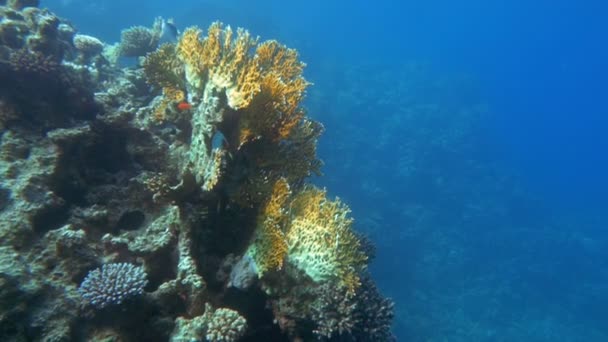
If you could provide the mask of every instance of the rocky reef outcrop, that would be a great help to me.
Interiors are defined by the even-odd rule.
[[[301,101],[309,84],[302,75],[304,66],[296,51],[274,41],[261,42],[246,31],[213,23],[204,35],[199,28],[188,28],[174,44],[164,44],[146,55],[139,68],[120,68],[103,56],[107,45],[94,37],[81,35],[69,22],[27,1],[10,1],[0,7],[0,279],[0,335],[3,341],[41,340],[46,341],[100,340],[113,341],[218,341],[301,340],[372,341],[391,340],[392,303],[379,295],[366,270],[371,247],[353,231],[348,205],[306,182],[309,176],[320,173],[322,162],[316,157],[316,142],[324,126],[306,116]]]

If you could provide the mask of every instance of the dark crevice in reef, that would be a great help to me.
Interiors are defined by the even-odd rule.
[[[68,208],[65,206],[59,207],[48,207],[43,209],[35,215],[33,216],[32,223],[34,229],[37,233],[42,234],[54,229],[60,228],[67,220],[69,216]]]
[[[145,220],[145,216],[143,212],[138,210],[133,211],[128,211],[122,214],[116,225],[117,228],[124,230],[136,230],[140,228],[143,224]]]
[[[177,256],[174,252],[175,247],[175,243],[171,243],[164,249],[146,260],[148,267],[148,283],[145,289],[148,292],[152,292],[158,289],[161,284],[176,278],[176,270],[174,266],[177,262]]]
[[[195,235],[193,238],[194,250],[199,251],[201,257],[197,258],[198,266],[203,276],[207,281],[207,285],[210,291],[215,292],[220,292],[224,285],[223,281],[218,281],[216,275],[226,257],[230,254],[239,255],[244,252],[255,228],[254,219],[256,211],[254,209],[248,210],[232,208],[222,207],[223,204],[221,200],[210,202],[206,219],[199,223],[200,229],[194,229]]]
[[[0,211],[4,210],[4,208],[8,206],[10,202],[11,192],[11,190],[9,189],[4,188],[0,187]]]
[[[227,288],[222,298],[223,305],[238,311],[245,317],[250,327],[249,332],[240,340],[241,342],[248,341],[289,341],[288,336],[282,333],[278,325],[274,323],[274,317],[271,310],[267,307],[267,296],[264,292],[257,288],[244,291],[234,288]]]
[[[95,138],[84,148],[80,152],[79,158],[83,163],[83,169],[88,170],[93,170],[105,172],[111,174],[115,174],[119,172],[128,170],[132,165],[131,158],[126,148],[127,136],[126,132],[111,129],[100,125],[96,125],[95,130]]]
[[[96,311],[93,316],[86,320],[83,320],[76,325],[78,330],[74,340],[82,341],[104,340],[104,331],[106,328],[108,332],[115,331],[120,332],[123,341],[139,341],[162,342],[167,342],[173,327],[173,321],[160,318],[161,308],[147,301],[143,298],[134,298],[126,301],[119,307],[113,306]],[[92,336],[85,336],[87,325],[98,326],[97,334]],[[141,329],[143,325],[147,329]]]

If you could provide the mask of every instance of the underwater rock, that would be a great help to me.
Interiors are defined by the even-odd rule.
[[[245,255],[234,265],[230,274],[229,280],[227,286],[236,288],[242,290],[246,290],[253,285],[253,284],[257,279],[257,272],[255,268],[255,264],[252,258],[247,255]]]
[[[6,0],[6,5],[11,8],[18,10],[20,10],[26,7],[35,7],[39,6],[39,0]]]

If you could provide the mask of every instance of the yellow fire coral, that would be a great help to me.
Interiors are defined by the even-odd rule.
[[[348,207],[338,200],[332,201],[327,200],[325,191],[312,187],[307,187],[295,196],[291,204],[291,219],[286,236],[288,248],[288,262],[302,270],[315,281],[337,280],[340,285],[353,292],[359,284],[358,271],[366,265],[367,257],[361,249],[360,242],[351,229],[352,219],[348,217],[350,211]]]
[[[261,276],[269,270],[277,270],[282,268],[285,257],[287,254],[287,244],[283,228],[286,217],[286,204],[291,193],[288,183],[285,179],[280,179],[274,184],[271,196],[258,217],[258,222],[253,242],[248,252],[252,257],[256,264],[258,273]]]
[[[273,40],[259,44],[256,50],[256,60],[260,73],[261,78],[259,82],[260,88],[260,93],[245,110],[244,116],[240,123],[240,130],[247,133],[240,136],[239,146],[251,139],[264,136],[274,139],[284,139],[288,137],[291,131],[304,116],[304,111],[299,106],[305,91],[309,84],[302,76],[303,69],[306,65],[299,61],[296,50],[288,48]]]
[[[320,162],[316,157],[316,139],[322,130],[322,126],[306,118],[300,104],[309,83],[301,76],[305,64],[298,60],[297,52],[274,41],[260,43],[245,30],[239,28],[235,31],[217,22],[210,25],[206,37],[201,30],[194,27],[186,29],[176,44],[165,44],[145,58],[144,69],[149,82],[163,89],[163,96],[153,114],[159,120],[166,119],[165,114],[172,103],[186,99],[192,106],[191,117],[192,129],[186,156],[178,156],[177,160],[183,160],[183,169],[194,175],[199,185],[207,183],[205,172],[214,161],[211,155],[211,140],[219,129],[226,138],[225,147],[231,149],[230,154],[240,153],[249,160],[246,180],[235,187],[233,198],[246,199],[238,202],[250,205],[258,205],[266,200],[272,186],[279,178],[284,177],[291,183],[299,183],[310,174],[319,172]],[[252,196],[257,197],[253,201],[247,200]],[[259,191],[262,184],[265,191]]]
[[[285,178],[289,184],[301,184],[304,179],[312,175],[321,175],[322,161],[317,158],[316,151],[317,140],[323,131],[323,126],[319,123],[304,117],[293,129],[289,137],[278,144],[270,140],[258,140],[247,145],[242,152],[255,162],[248,164],[248,177],[242,180],[230,195],[231,199],[243,207],[253,206],[264,202],[270,195],[273,184],[280,178]]]
[[[250,53],[252,49],[257,43],[257,39],[252,39],[248,31],[241,29],[237,30],[235,39],[233,41],[233,31],[229,26],[223,29],[221,23],[216,22],[209,27],[207,37],[201,39],[201,31],[196,28],[190,28],[185,31],[177,46],[178,57],[182,60],[186,67],[186,77],[190,85],[200,90],[208,83],[213,88],[225,90],[229,106],[234,109],[245,108],[260,88],[259,83],[260,75],[255,58]]]
[[[185,84],[184,79],[184,68],[182,63],[176,57],[174,44],[164,44],[152,53],[148,54],[143,63],[144,72],[149,83],[163,88],[184,89]]]
[[[186,79],[191,87],[204,92],[203,97],[217,91],[224,91],[230,108],[237,110],[245,109],[240,122],[241,133],[238,146],[254,138],[264,135],[276,138],[286,138],[291,130],[304,115],[303,111],[299,106],[306,88],[310,84],[301,76],[305,64],[299,61],[297,52],[282,45],[275,41],[269,41],[259,44],[246,30],[238,29],[235,36],[231,27],[222,28],[222,23],[215,22],[210,26],[206,37],[201,37],[202,31],[196,28],[190,28],[185,31],[177,45],[177,55],[185,66]]]
[[[169,106],[175,103],[178,103],[185,100],[185,93],[181,90],[171,87],[164,87],[162,92],[163,96],[159,103],[157,105],[154,110],[154,117],[156,121],[164,121],[166,118],[166,113]]]
[[[351,210],[339,200],[331,201],[326,198],[326,192],[313,187],[308,187],[291,197],[291,192],[285,179],[281,179],[274,184],[272,195],[262,209],[259,216],[254,240],[247,252],[256,263],[260,277],[269,270],[280,270],[285,262],[304,272],[315,282],[331,281],[353,293],[359,284],[358,272],[366,265],[367,258],[361,247],[358,239],[351,229],[352,219],[348,217]]]

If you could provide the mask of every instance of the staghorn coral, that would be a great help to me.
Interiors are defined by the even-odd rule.
[[[351,229],[352,219],[348,217],[350,211],[348,207],[339,200],[331,201],[327,200],[325,191],[309,186],[297,194],[291,204],[291,218],[286,236],[288,245],[288,262],[302,270],[316,282],[336,279],[338,284],[346,287],[352,292],[358,287],[359,279],[357,272],[366,265],[367,258],[361,249],[359,241]]]

